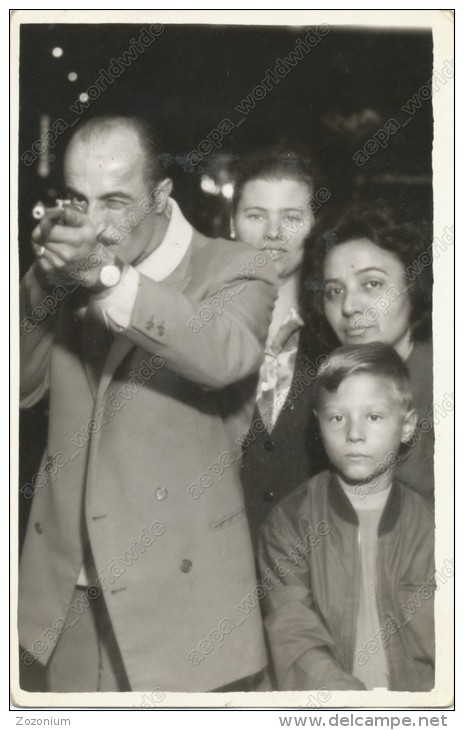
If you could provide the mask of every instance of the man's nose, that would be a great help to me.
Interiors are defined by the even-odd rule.
[[[105,231],[109,224],[104,208],[98,201],[90,201],[87,208],[87,214],[95,228],[96,229],[97,237]]]
[[[353,443],[361,441],[364,441],[364,431],[361,424],[358,419],[353,418],[348,421],[347,428],[346,437],[347,441]]]

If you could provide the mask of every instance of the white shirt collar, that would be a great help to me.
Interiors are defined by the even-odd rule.
[[[169,198],[168,209],[168,215],[170,219],[167,231],[161,243],[148,257],[138,264],[135,268],[141,273],[155,281],[161,282],[174,272],[186,254],[191,242],[193,234],[193,229],[183,215],[175,199]]]

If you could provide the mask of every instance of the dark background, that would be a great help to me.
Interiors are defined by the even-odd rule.
[[[131,39],[137,39],[144,25],[121,24],[24,24],[21,29],[20,66],[19,195],[19,253],[21,274],[31,265],[30,234],[34,224],[30,211],[38,199],[46,201],[61,193],[60,166],[68,132],[60,136],[50,154],[50,175],[41,177],[38,162],[26,166],[20,157],[40,138],[40,116],[48,114],[51,123],[60,118],[69,126],[96,113],[131,113],[148,117],[164,131],[175,195],[186,217],[202,232],[211,235],[228,235],[229,201],[222,195],[206,194],[201,187],[202,175],[223,183],[229,180],[231,163],[260,147],[284,141],[291,146],[304,145],[318,166],[332,197],[327,205],[336,205],[356,199],[391,202],[409,221],[432,220],[431,152],[433,129],[431,101],[425,101],[411,117],[401,108],[431,79],[433,58],[432,33],[427,31],[334,27],[326,36],[244,116],[236,108],[278,62],[296,48],[297,39],[306,37],[307,27],[166,25],[163,33],[114,81],[79,117],[70,108],[112,62],[130,48]],[[44,401],[21,415],[20,486],[36,472],[45,442],[47,405]],[[223,138],[220,148],[211,152],[196,166],[187,165],[188,156],[222,120],[229,119],[235,126],[242,117],[246,120]],[[352,157],[391,118],[403,125],[363,166],[356,165]],[[20,511],[20,532],[22,538],[30,504],[24,499]],[[56,59],[51,52],[54,47],[62,47],[63,55]],[[74,83],[66,78],[71,70],[79,75]]]

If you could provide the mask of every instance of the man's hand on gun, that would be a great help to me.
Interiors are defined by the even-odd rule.
[[[36,257],[35,267],[40,274],[46,274],[71,275],[75,273],[75,277],[83,287],[92,288],[98,281],[100,270],[103,265],[111,260],[111,256],[108,246],[110,242],[106,242],[99,237],[93,224],[84,211],[67,201],[60,200],[55,207],[47,208],[40,203],[35,206],[32,213],[34,218],[39,221],[31,236],[33,250]],[[82,266],[82,261],[87,264]]]

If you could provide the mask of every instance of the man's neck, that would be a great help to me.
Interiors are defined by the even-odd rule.
[[[143,253],[136,261],[132,262],[132,266],[135,266],[144,260],[160,246],[164,239],[170,222],[170,216],[165,212],[161,214],[156,214],[157,218],[156,224],[153,235]]]

